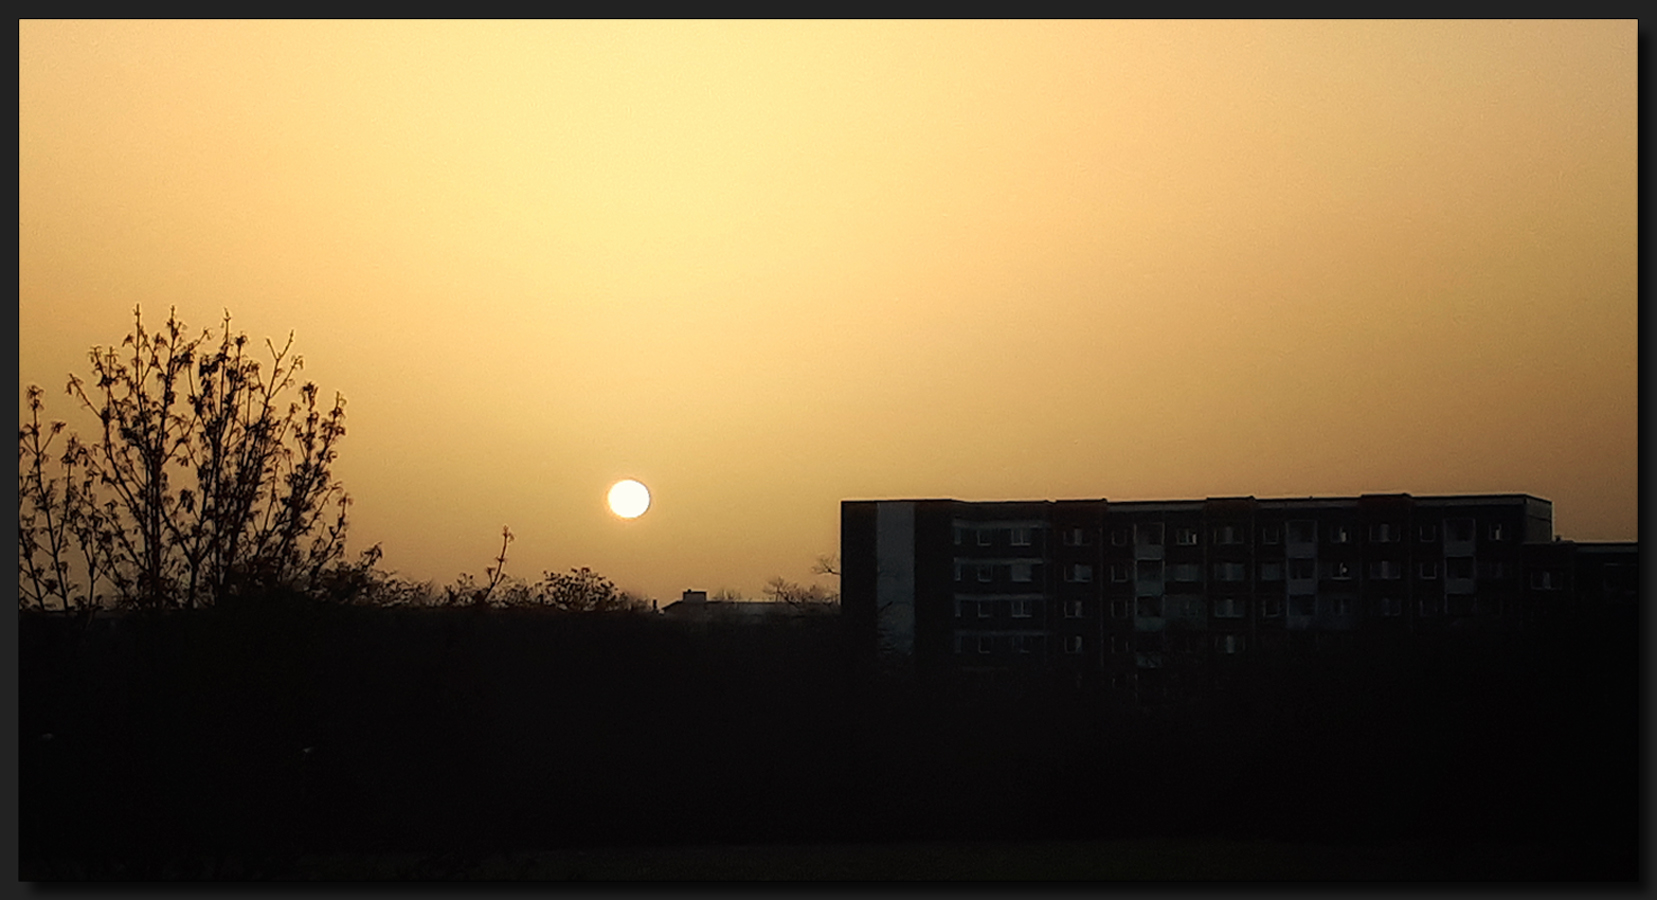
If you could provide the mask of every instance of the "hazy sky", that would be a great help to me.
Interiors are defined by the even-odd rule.
[[[895,497],[1172,499],[1225,495],[1529,492],[1554,501],[1557,531],[1576,539],[1636,539],[1637,26],[1634,22],[1230,23],[20,23],[20,381],[48,388],[49,412],[69,416],[62,385],[92,344],[119,342],[138,303],[158,323],[172,305],[191,326],[213,326],[225,308],[252,337],[295,335],[309,377],[348,398],[348,435],[336,470],[354,499],[353,546],[382,542],[388,568],[445,582],[488,565],[504,523],[515,531],[509,574],[586,565],[664,601],[691,587],[756,593],[773,574],[806,581],[815,555],[837,551],[839,500]],[[620,521],[603,506],[608,485],[626,476],[648,484],[656,503],[640,520]]]

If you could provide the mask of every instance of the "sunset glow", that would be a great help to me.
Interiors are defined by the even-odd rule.
[[[173,307],[194,328],[216,327],[225,309],[256,342],[293,335],[307,378],[350,401],[336,472],[352,495],[352,548],[382,544],[386,568],[440,582],[490,566],[508,522],[514,573],[588,566],[641,595],[675,599],[686,587],[756,594],[771,576],[806,580],[816,556],[836,553],[843,498],[1132,499],[1526,492],[1553,500],[1558,532],[1578,540],[1638,538],[1636,22],[24,22],[20,23],[20,382],[45,388],[49,415],[90,433],[62,389],[93,345],[119,343],[137,305],[156,323]],[[667,503],[628,523],[595,503],[597,490],[625,472],[644,473]]]

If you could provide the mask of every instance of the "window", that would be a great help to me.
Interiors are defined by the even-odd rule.
[[[1172,563],[1167,566],[1168,580],[1183,582],[1200,582],[1202,578],[1202,568],[1200,564],[1190,563]]]
[[[1352,539],[1352,530],[1349,525],[1341,524],[1337,524],[1330,527],[1330,540],[1334,543],[1350,543]]]
[[[1316,578],[1316,567],[1315,560],[1302,558],[1288,560],[1289,574],[1290,579],[1304,580]]]
[[[1350,580],[1353,576],[1351,563],[1346,561],[1335,561],[1330,564],[1330,578],[1337,580]]]
[[[982,583],[987,583],[993,581],[994,570],[994,566],[989,564],[981,564],[976,567],[976,572],[977,580]]]
[[[1243,582],[1247,579],[1245,563],[1237,562],[1223,562],[1215,564],[1215,577],[1221,582]]]
[[[978,638],[978,652],[981,654],[989,654],[993,652],[993,638],[986,636],[982,636]]]
[[[1204,605],[1201,597],[1186,597],[1181,603],[1181,614],[1188,617],[1197,617],[1203,615],[1204,611]]]
[[[1245,647],[1245,637],[1241,635],[1228,634],[1215,636],[1215,642],[1216,650],[1222,654],[1231,655],[1242,652]]]
[[[1129,618],[1131,610],[1131,602],[1124,599],[1118,599],[1111,602],[1111,614],[1113,618]]]
[[[1025,635],[1020,635],[1014,637],[1014,644],[1016,652],[1023,654],[1029,654],[1031,651],[1031,645],[1032,641],[1031,636]]]
[[[1504,540],[1504,531],[1502,523],[1496,522],[1489,525],[1488,533],[1490,541],[1499,542]]]
[[[1066,652],[1070,654],[1080,654],[1083,649],[1083,638],[1079,635],[1072,635],[1067,637],[1065,642]]]
[[[1314,595],[1291,595],[1288,599],[1288,611],[1291,616],[1309,617],[1315,615],[1316,605],[1316,599]]]
[[[960,526],[955,526],[953,529],[953,541],[956,546],[961,546],[964,542],[964,536],[966,529]]]
[[[1016,527],[1011,529],[1010,528],[1009,539],[1011,546],[1030,546],[1032,542],[1032,538],[1031,529],[1026,527]]]
[[[1010,580],[1014,582],[1023,583],[1030,583],[1033,579],[1033,564],[1026,562],[1015,562],[1010,565]]]
[[[1272,525],[1265,525],[1260,527],[1260,543],[1264,545],[1276,545],[1281,543],[1281,528],[1274,524]]]
[[[1084,618],[1084,610],[1083,601],[1077,600],[1066,601],[1065,608],[1065,618]]]
[[[1283,612],[1283,600],[1279,598],[1262,598],[1261,603],[1261,618],[1278,618],[1282,616]]]
[[[1261,581],[1270,582],[1274,582],[1283,580],[1284,574],[1284,567],[1282,562],[1267,562],[1260,564],[1259,568]]]
[[[1188,527],[1178,527],[1175,532],[1176,544],[1183,546],[1195,546],[1198,542],[1198,535],[1196,529]]]
[[[1438,576],[1438,568],[1436,563],[1430,562],[1423,562],[1418,564],[1418,577],[1423,580],[1435,580]]]
[[[979,601],[977,604],[977,616],[980,618],[992,618],[994,611],[994,605],[993,601]]]
[[[1012,618],[1031,618],[1031,603],[1027,600],[1015,600],[1010,602],[1011,614]]]
[[[1418,533],[1418,537],[1421,542],[1432,542],[1437,540],[1437,531],[1436,526],[1429,524],[1424,524],[1419,526]]]
[[[1450,557],[1445,560],[1445,577],[1453,579],[1470,579],[1474,577],[1475,567],[1473,557]]]
[[[1111,563],[1109,567],[1110,580],[1113,582],[1125,582],[1129,580],[1129,567],[1124,563]]]
[[[1458,518],[1445,520],[1445,536],[1447,541],[1454,542],[1472,542],[1474,535],[1474,520],[1470,518]]]
[[[1507,574],[1507,568],[1504,562],[1499,560],[1489,560],[1487,561],[1479,561],[1477,565],[1477,574],[1479,578],[1494,579],[1504,578]]]
[[[1376,543],[1388,543],[1397,542],[1399,535],[1399,529],[1393,523],[1375,523],[1370,526],[1370,541]]]
[[[964,564],[957,560],[954,564],[954,581],[959,582],[964,581]]]
[[[1442,611],[1442,602],[1440,598],[1436,597],[1423,597],[1418,602],[1418,614],[1425,617],[1431,617],[1440,615]]]
[[[1402,615],[1403,602],[1401,598],[1395,597],[1383,597],[1376,600],[1376,612],[1379,616],[1388,617],[1398,617]]]
[[[1559,590],[1563,588],[1563,580],[1559,572],[1551,570],[1532,570],[1530,578],[1531,588],[1539,590]]]
[[[1370,577],[1379,580],[1396,580],[1401,578],[1402,564],[1395,560],[1380,560],[1371,562],[1370,569]]]
[[[1316,523],[1309,520],[1296,520],[1287,523],[1288,539],[1289,543],[1313,543],[1316,539]]]
[[[1129,542],[1129,529],[1125,527],[1118,527],[1111,530],[1111,542],[1113,546],[1126,546]]]
[[[1136,600],[1136,617],[1160,617],[1162,613],[1162,598],[1156,597],[1143,597]]]
[[[1214,540],[1217,545],[1235,545],[1243,543],[1243,528],[1235,525],[1222,525],[1214,528]]]
[[[1161,560],[1139,560],[1136,564],[1136,579],[1142,581],[1154,581],[1163,579],[1163,565]]]
[[[1073,583],[1091,583],[1093,574],[1092,566],[1085,564],[1071,564],[1065,568],[1065,581]]]
[[[1147,523],[1134,526],[1135,536],[1135,543],[1141,545],[1161,545],[1163,541],[1163,523]]]
[[[1127,635],[1118,634],[1112,636],[1111,645],[1112,652],[1120,654],[1133,652],[1133,647],[1131,638]]]
[[[1472,614],[1473,608],[1473,594],[1467,593],[1451,593],[1446,595],[1446,614],[1453,616],[1467,616]]]
[[[1247,602],[1236,598],[1221,598],[1213,601],[1214,610],[1213,615],[1219,618],[1242,618],[1245,614]]]
[[[1350,597],[1338,596],[1325,599],[1324,609],[1327,614],[1335,616],[1349,616],[1355,613],[1355,600]]]
[[[993,539],[994,529],[978,528],[976,535],[976,542],[978,546],[991,546]]]
[[[1087,544],[1087,530],[1080,528],[1065,528],[1062,533],[1062,543],[1066,546],[1083,546]]]

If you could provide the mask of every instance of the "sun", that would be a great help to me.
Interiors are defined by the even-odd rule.
[[[618,482],[611,487],[608,494],[608,503],[610,508],[617,516],[627,519],[637,518],[648,509],[651,501],[650,494],[646,486],[637,480],[627,479]]]

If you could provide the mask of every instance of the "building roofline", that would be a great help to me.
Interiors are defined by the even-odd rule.
[[[1271,497],[1256,497],[1252,495],[1230,495],[1195,498],[1113,500],[1106,498],[1066,498],[971,500],[952,497],[904,497],[843,499],[841,503],[870,503],[893,502],[922,503],[956,503],[978,505],[1020,505],[1069,503],[1106,503],[1113,506],[1135,506],[1181,504],[1200,504],[1217,501],[1253,501],[1261,504],[1316,501],[1335,503],[1346,503],[1372,499],[1406,499],[1430,505],[1455,502],[1534,500],[1552,505],[1549,499],[1522,492],[1508,493],[1413,495],[1407,492],[1391,492],[1354,495],[1322,495]]]

